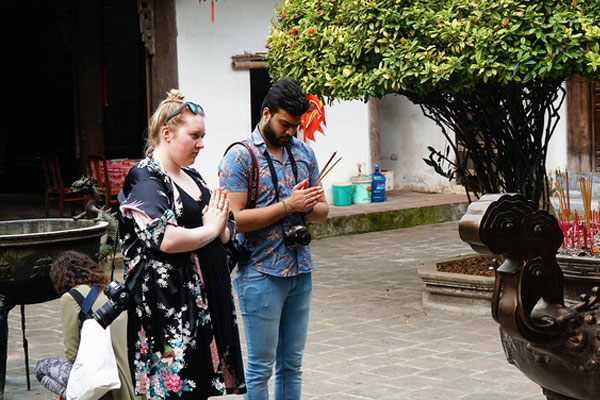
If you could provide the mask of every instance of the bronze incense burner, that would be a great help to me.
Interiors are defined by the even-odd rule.
[[[475,250],[484,254],[505,255],[505,262],[496,270],[494,292],[492,302],[492,316],[500,325],[500,336],[507,359],[529,378],[541,386],[548,400],[590,400],[600,398],[600,310],[597,303],[599,290],[596,286],[589,295],[580,295],[580,301],[566,305],[563,296],[563,274],[556,260],[556,253],[562,243],[563,235],[554,217],[520,195],[484,195],[480,200],[470,204],[459,225],[460,237]]]

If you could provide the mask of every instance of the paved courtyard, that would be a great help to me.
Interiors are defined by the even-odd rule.
[[[306,350],[303,399],[314,400],[393,399],[414,400],[429,399],[508,400],[515,399],[544,400],[540,388],[506,362],[498,336],[498,327],[491,317],[477,317],[423,309],[420,298],[424,287],[417,274],[417,264],[424,260],[466,253],[471,249],[458,238],[457,221],[389,231],[323,239],[315,242],[312,247],[318,270],[313,274],[314,296],[308,345]],[[28,338],[32,368],[38,358],[49,356],[60,357],[63,353],[58,301],[26,306]],[[7,379],[5,391],[5,399],[57,399],[37,383],[32,374],[32,391],[26,392],[19,308],[11,310]],[[227,400],[239,397],[227,396]]]

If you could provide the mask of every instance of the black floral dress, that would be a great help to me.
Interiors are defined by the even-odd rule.
[[[125,181],[123,192],[126,198],[120,206],[121,247],[124,259],[126,284],[132,298],[128,311],[128,345],[130,365],[137,394],[144,395],[147,399],[188,398],[201,399],[216,395],[245,393],[245,387],[238,329],[225,250],[219,238],[196,251],[170,254],[159,251],[167,224],[192,228],[202,226],[202,210],[209,202],[210,192],[202,178],[193,168],[183,168],[199,186],[202,195],[199,200],[194,199],[175,184],[160,165],[149,155],[130,171]],[[228,227],[234,233],[235,224],[231,212]]]

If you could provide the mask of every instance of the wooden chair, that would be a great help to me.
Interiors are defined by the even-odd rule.
[[[112,202],[118,204],[118,198],[117,198],[120,188],[112,188],[110,182],[106,159],[104,156],[91,154],[87,158],[87,173],[95,178],[98,184],[99,193],[105,197],[105,207],[108,211]]]
[[[50,198],[58,198],[59,204],[59,213],[60,217],[63,217],[64,202],[69,202],[71,205],[71,216],[75,215],[75,202],[82,201],[85,208],[86,196],[75,196],[70,193],[70,189],[64,185],[58,159],[56,156],[45,156],[42,160],[46,190],[45,199],[45,216],[49,218]]]

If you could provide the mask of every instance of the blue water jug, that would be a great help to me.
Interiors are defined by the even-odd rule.
[[[372,175],[371,192],[371,202],[383,202],[386,200],[385,193],[385,183],[386,179],[384,175],[379,172],[379,165],[375,165],[375,171]]]

